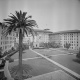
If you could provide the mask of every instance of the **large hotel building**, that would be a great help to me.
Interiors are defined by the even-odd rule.
[[[34,30],[36,34],[34,37],[34,40],[33,38],[30,34],[28,38],[25,34],[24,40],[23,38],[23,43],[26,43],[24,44],[28,43],[33,42],[33,46],[36,47],[40,47],[41,43],[55,42],[56,43],[62,45],[60,46],[64,48],[64,44],[69,43],[71,44],[70,49],[79,50],[80,46],[80,30],[70,30],[66,31],[54,32],[54,33],[48,30],[42,30],[36,29]],[[15,43],[18,43],[19,41],[18,35],[17,38],[15,33],[13,33],[10,35],[6,36],[6,37],[2,35],[2,30],[3,30],[0,24],[0,47],[2,47],[4,53],[4,51],[8,51],[8,50],[12,48],[10,47],[14,47]]]
[[[48,43],[49,41],[49,34],[53,33],[50,31],[37,29],[34,29],[35,35],[33,40],[33,36],[31,35],[30,34],[27,38],[26,34],[25,37],[23,39],[23,43],[25,44],[31,42],[33,42],[33,46],[36,47],[40,47],[41,43]],[[20,42],[19,41],[19,36],[17,36],[16,39],[16,43]]]
[[[0,22],[0,47],[2,48],[3,52],[6,51],[7,51],[13,47],[14,47],[15,35],[15,33],[10,34],[12,35],[3,36],[2,33],[3,27],[2,29],[2,24]]]
[[[62,31],[53,33],[49,35],[50,42],[52,42],[59,43],[64,49],[64,44],[69,43],[71,44],[70,49],[79,50],[80,46],[80,30],[69,30],[67,31]]]
[[[41,46],[42,43],[46,43],[50,42],[49,39],[49,34],[52,34],[52,32],[48,30],[41,30],[38,29],[34,30],[36,33],[34,43],[34,47],[38,47]]]

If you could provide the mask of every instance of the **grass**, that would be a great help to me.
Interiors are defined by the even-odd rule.
[[[68,49],[68,50],[63,48],[63,49],[60,50],[68,51],[67,52],[76,54],[78,51]]]
[[[53,64],[50,62],[44,59],[32,59],[34,60],[23,61],[23,66],[26,76],[29,76],[29,74],[31,78],[32,75],[33,77],[36,76],[40,75],[51,72],[61,69],[59,67],[54,64]],[[10,73],[11,71],[11,76],[14,77],[16,76],[13,74],[17,73],[16,74],[19,72],[16,73],[17,70],[18,72],[18,65],[17,67],[18,63],[16,60],[16,62],[10,63],[9,67]],[[25,78],[29,78],[29,77],[25,77]],[[14,68],[13,66],[14,64]]]
[[[28,74],[31,69],[32,71],[32,67],[30,65],[24,64],[22,65],[23,73],[23,77],[24,79],[32,77],[33,76]],[[10,71],[11,76],[15,79],[17,78],[18,80],[20,76],[19,75],[19,66],[17,65],[15,66],[14,66],[9,69]]]

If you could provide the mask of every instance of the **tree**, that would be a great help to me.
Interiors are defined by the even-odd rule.
[[[79,60],[80,58],[80,47],[79,50],[76,56]]]
[[[70,43],[66,43],[65,45],[64,43],[64,48],[67,48],[67,50],[70,48],[71,44]]]
[[[22,67],[22,46],[23,38],[26,33],[27,37],[30,33],[31,34],[33,35],[34,31],[33,27],[36,27],[37,25],[36,21],[31,19],[32,17],[33,16],[28,16],[26,17],[27,12],[22,12],[21,10],[18,12],[19,11],[15,11],[15,15],[11,13],[11,16],[8,17],[10,18],[4,19],[4,23],[6,23],[6,26],[3,27],[5,27],[3,31],[3,35],[7,34],[6,35],[13,33],[11,32],[13,32],[17,31],[19,35],[19,69],[20,75],[19,73],[20,79],[21,80],[23,80],[22,77],[23,72]]]
[[[2,47],[0,47],[0,55],[2,55],[2,51],[3,51]]]

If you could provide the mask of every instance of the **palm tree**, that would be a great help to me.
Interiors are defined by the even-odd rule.
[[[21,9],[18,13],[18,11],[15,11],[15,15],[11,13],[11,16],[8,17],[10,18],[4,19],[4,24],[5,22],[7,26],[5,28],[3,32],[3,36],[5,33],[7,35],[12,33],[13,32],[17,31],[19,35],[19,72],[20,72],[19,76],[21,77],[20,80],[23,80],[22,77],[23,72],[22,67],[22,46],[23,38],[26,33],[27,37],[30,33],[31,34],[33,35],[34,29],[32,28],[37,27],[37,25],[36,21],[31,19],[32,17],[33,16],[28,16],[26,17],[27,12],[22,12]]]

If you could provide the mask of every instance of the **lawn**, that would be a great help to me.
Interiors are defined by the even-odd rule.
[[[55,55],[62,54],[66,54],[66,52],[62,52],[50,49],[35,49],[35,51],[41,54],[46,55]]]
[[[63,52],[65,51],[61,52],[56,50],[46,49],[33,49],[36,51],[41,54],[50,55],[55,55],[57,56],[53,56],[49,58],[51,59],[66,67],[79,74],[80,74],[80,63],[76,62],[76,55],[67,55],[69,54],[65,55],[67,52],[68,51]],[[25,70],[29,70],[28,72],[28,74],[33,75],[31,76],[36,76],[51,72],[57,70],[62,69],[60,68],[54,64],[42,58],[37,58],[39,59],[33,59],[23,60],[23,64],[26,64],[30,66],[32,68],[30,68]],[[30,58],[37,57],[37,54],[29,50],[25,50],[27,51],[24,51],[23,56],[23,58]],[[9,64],[9,71],[13,66],[18,65],[18,61],[16,61],[14,62]],[[16,56],[16,54],[12,57],[15,59],[19,58],[18,57],[18,52]],[[30,70],[28,69],[32,69]],[[59,54],[61,55],[58,55]]]
[[[69,53],[74,53],[75,54],[79,52],[77,50],[73,50],[69,49],[68,50],[63,48],[58,49],[64,51],[65,51]]]
[[[80,74],[80,62],[77,60],[76,55],[61,55],[57,56],[53,56],[49,59],[51,59],[64,66],[77,73]]]
[[[32,58],[37,56],[37,54],[29,50],[25,50],[23,53],[22,57],[23,59],[26,58]],[[19,53],[18,52],[11,57],[14,59],[18,59]]]
[[[60,68],[54,64],[53,64],[50,62],[46,60],[41,58],[42,59],[38,58],[40,59],[32,59],[34,60],[30,59],[26,61],[27,60],[23,61],[23,64],[26,64],[30,66],[31,68],[32,69],[28,71],[28,75],[29,74],[33,76],[37,76],[40,75],[51,72],[62,69]],[[18,61],[16,61],[14,62],[9,64],[9,69],[11,72],[11,68],[16,65],[18,65]],[[29,66],[28,68],[30,69]],[[11,75],[13,75],[12,73]],[[26,70],[27,70],[27,69],[26,68]]]
[[[61,52],[57,50],[53,50],[55,49],[51,50],[46,49],[40,50],[36,49],[38,50],[34,50],[40,53],[41,54],[52,55],[54,55],[49,58],[56,62],[67,68],[68,68],[73,71],[79,74],[80,74],[80,60],[77,59],[75,54],[71,55],[67,54],[67,55],[64,54],[68,51],[65,50]],[[75,53],[75,52],[74,51],[74,53]],[[59,54],[60,54],[60,55],[59,56]],[[55,55],[57,56],[54,56]]]

